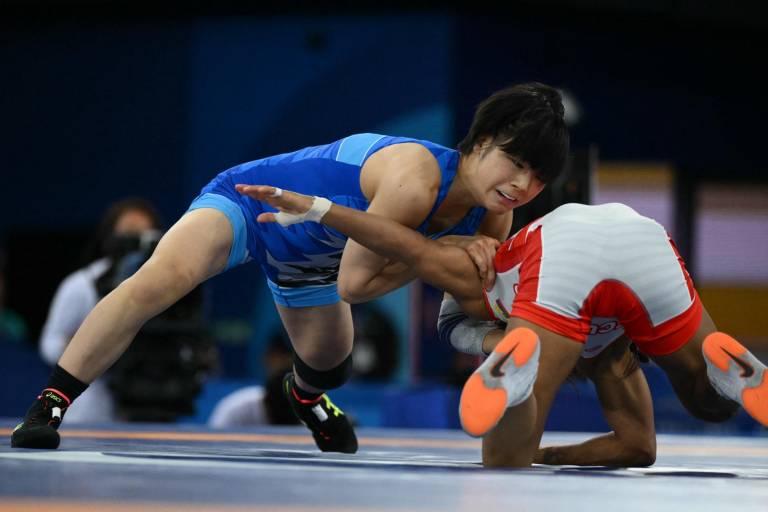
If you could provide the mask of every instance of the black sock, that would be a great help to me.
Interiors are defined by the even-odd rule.
[[[317,401],[324,392],[315,393],[306,391],[299,387],[297,383],[294,380],[293,387],[293,391],[298,398],[302,401],[306,401],[313,402]]]
[[[82,382],[61,367],[57,364],[54,368],[47,385],[45,389],[50,388],[63,394],[69,399],[70,403],[73,401],[88,388],[88,384]]]

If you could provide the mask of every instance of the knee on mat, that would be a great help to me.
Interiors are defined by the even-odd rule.
[[[515,453],[517,454],[503,453],[488,453],[484,452],[482,455],[482,459],[483,467],[490,469],[493,468],[521,468],[530,467],[533,462],[533,457],[527,454]]]

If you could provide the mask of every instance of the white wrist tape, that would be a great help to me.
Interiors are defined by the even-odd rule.
[[[485,355],[482,348],[483,341],[486,335],[491,331],[499,328],[494,321],[484,321],[471,319],[461,310],[457,302],[452,298],[447,298],[442,301],[438,322],[438,338],[442,341],[448,341],[453,347],[462,352],[474,355]]]
[[[483,342],[488,333],[499,328],[495,322],[478,320],[468,318],[460,323],[453,329],[450,337],[450,341],[453,347],[462,352],[474,355],[487,355],[483,350]]]
[[[333,203],[324,197],[314,196],[312,205],[308,211],[300,214],[295,214],[283,212],[279,212],[275,214],[275,218],[278,223],[284,227],[294,224],[308,221],[315,222],[320,222],[323,216],[327,213]],[[273,195],[273,197],[278,197],[282,195],[282,190],[278,188]]]

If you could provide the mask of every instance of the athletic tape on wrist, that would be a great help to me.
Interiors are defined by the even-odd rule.
[[[476,320],[467,318],[456,326],[451,333],[450,342],[453,347],[462,352],[473,355],[487,355],[483,350],[483,341],[489,332],[498,329],[496,322]]]
[[[300,214],[294,214],[281,211],[275,214],[275,219],[281,226],[285,227],[294,224],[308,221],[315,222],[320,222],[323,216],[327,213],[333,203],[324,197],[314,196],[312,205],[308,211]],[[282,194],[282,189],[276,188],[273,197],[280,197]]]
[[[454,299],[449,297],[443,300],[438,319],[438,337],[440,341],[450,343],[453,347],[462,352],[474,355],[484,355],[482,347],[483,341],[488,332],[498,328],[495,322],[470,319],[462,310]]]

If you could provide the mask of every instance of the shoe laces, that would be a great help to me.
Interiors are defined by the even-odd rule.
[[[336,406],[330,399],[327,394],[323,394],[322,397],[326,407],[329,411],[333,413],[333,415],[337,417],[343,414],[339,407]]]

